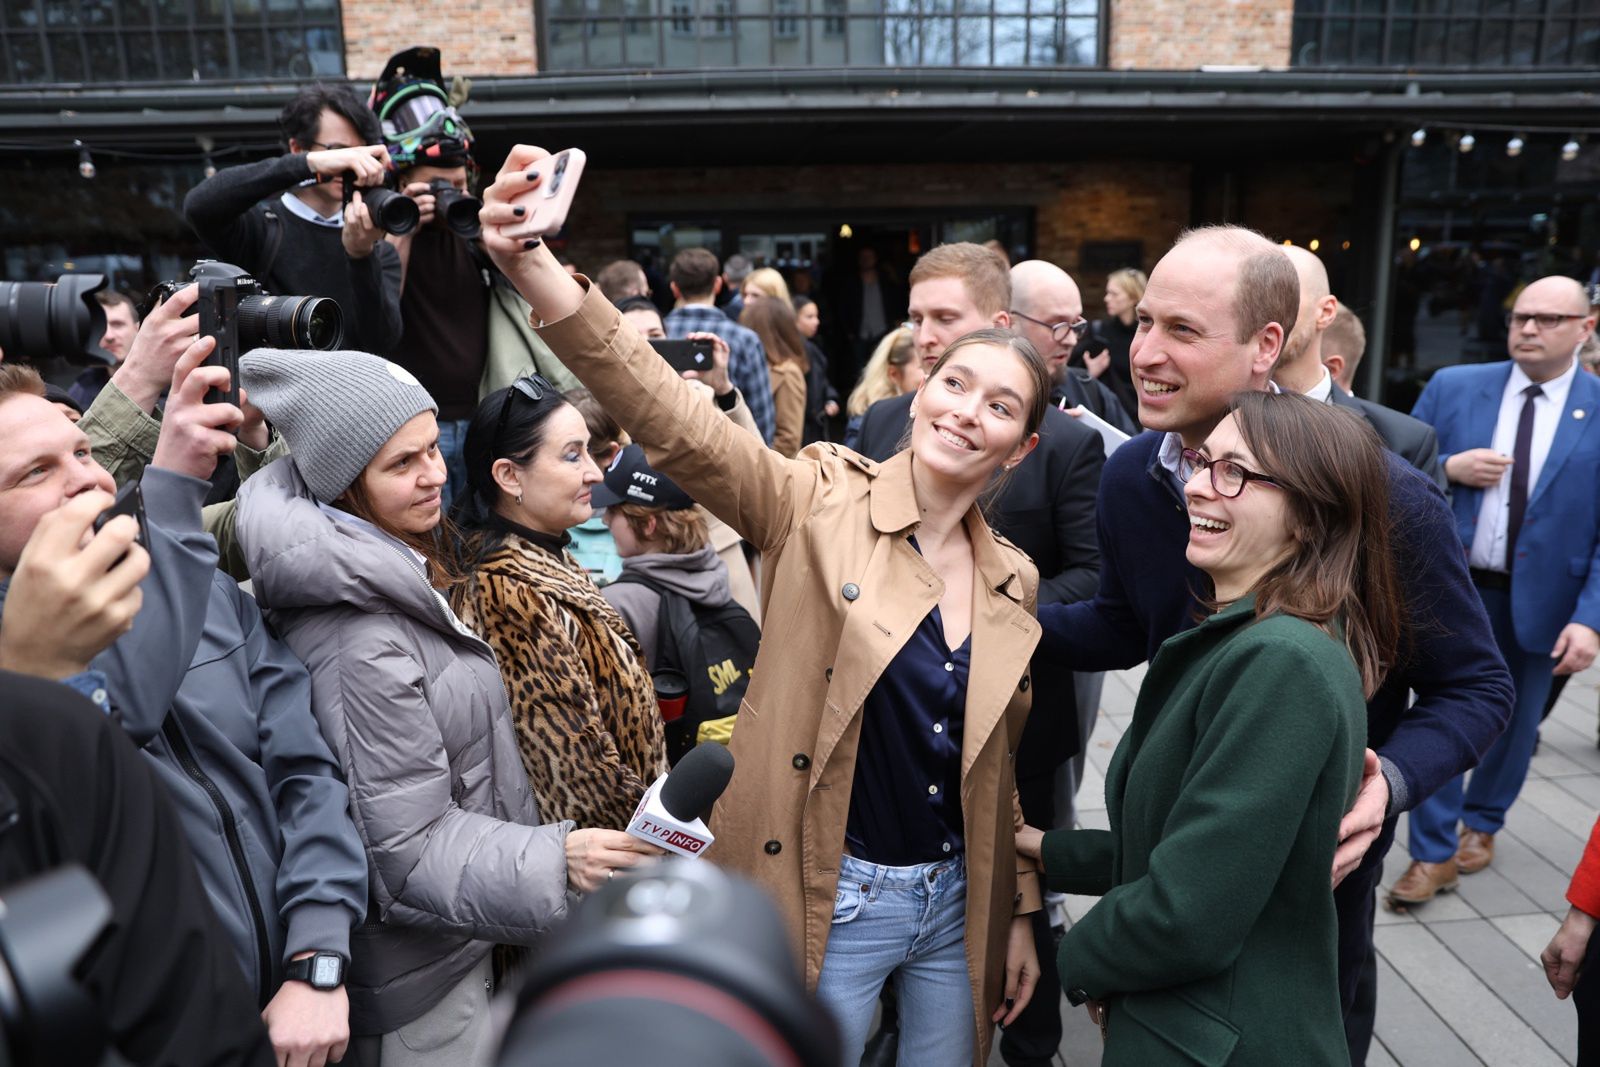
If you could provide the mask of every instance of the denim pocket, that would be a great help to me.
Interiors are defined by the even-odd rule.
[[[858,917],[866,901],[867,894],[859,882],[847,881],[848,875],[843,873],[836,889],[835,902],[831,923],[837,925],[850,922]]]

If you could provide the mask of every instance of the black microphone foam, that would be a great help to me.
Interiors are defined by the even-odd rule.
[[[715,742],[702,742],[683,756],[672,768],[659,793],[660,803],[673,817],[683,822],[691,822],[707,811],[728,785],[734,769],[734,760],[727,747]]]

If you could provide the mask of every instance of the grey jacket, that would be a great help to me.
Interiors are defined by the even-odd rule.
[[[325,950],[349,956],[350,931],[365,914],[367,876],[359,840],[346,813],[348,798],[338,768],[310,713],[310,681],[304,668],[266,627],[254,602],[216,568],[216,548],[199,523],[207,483],[151,467],[141,478],[153,560],[134,627],[90,664],[106,676],[108,699],[124,730],[153,762],[181,817],[205,889],[262,1004],[278,990],[284,961],[300,951]]]
[[[260,604],[311,672],[314,711],[346,774],[352,815],[371,864],[369,921],[355,932],[349,982],[353,1034],[389,1033],[426,1012],[490,951],[493,943],[530,944],[566,913],[565,822],[542,827],[516,744],[498,666],[488,645],[460,625],[408,549],[369,526],[332,517],[316,503],[289,457],[272,464],[240,488],[237,531]]]
[[[732,600],[728,567],[714,547],[707,545],[697,552],[685,554],[651,553],[623,559],[622,575],[640,574],[695,603],[711,607],[720,607]],[[653,670],[658,634],[658,618],[661,596],[648,585],[619,580],[602,588],[602,594],[617,610],[640,643],[648,668]]]

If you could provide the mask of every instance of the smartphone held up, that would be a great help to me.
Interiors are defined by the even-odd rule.
[[[564,225],[580,181],[586,160],[583,150],[572,148],[557,153],[542,161],[538,169],[544,179],[513,200],[513,205],[525,208],[525,214],[515,222],[499,226],[502,238],[513,240],[548,237],[560,231]]]

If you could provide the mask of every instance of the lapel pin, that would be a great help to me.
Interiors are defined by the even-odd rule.
[[[1576,419],[1584,419],[1587,413],[1582,409],[1575,409],[1572,414],[1572,417]]]

